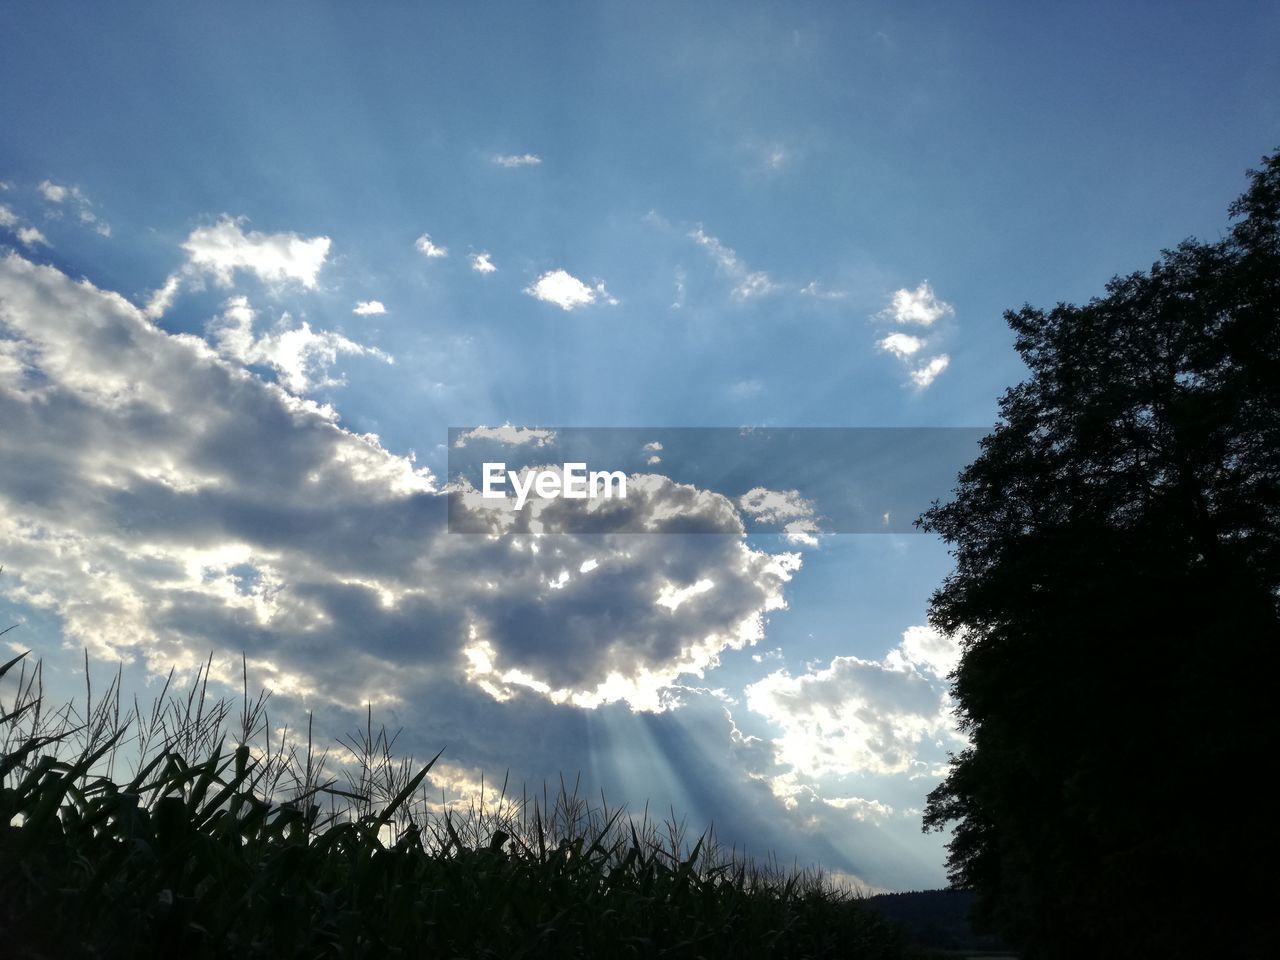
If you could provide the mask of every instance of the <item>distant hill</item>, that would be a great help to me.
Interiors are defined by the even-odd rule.
[[[919,946],[935,950],[958,951],[997,952],[1007,949],[995,935],[976,934],[972,931],[968,917],[974,898],[972,892],[953,890],[930,890],[881,894],[867,899],[867,905],[904,928]]]

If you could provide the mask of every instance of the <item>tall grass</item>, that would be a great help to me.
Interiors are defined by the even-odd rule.
[[[124,700],[119,672],[96,694],[85,662],[85,695],[51,711],[44,702],[41,665],[21,655],[0,667],[5,693],[0,713],[0,955],[19,957],[779,957],[902,957],[897,930],[815,872],[787,872],[722,849],[710,832],[693,838],[674,816],[663,822],[581,797],[576,783],[513,797],[506,787],[452,806],[432,793],[427,775],[440,756],[420,766],[395,752],[395,737],[372,721],[322,751],[311,737],[271,731],[265,694],[250,697],[247,674],[240,704],[209,695],[209,663],[180,691],[170,677],[151,706]]]

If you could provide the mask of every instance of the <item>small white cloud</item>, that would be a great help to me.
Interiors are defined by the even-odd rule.
[[[905,325],[911,324],[929,327],[942,317],[955,314],[952,305],[938,299],[926,279],[914,291],[903,288],[896,291],[893,295],[891,304],[885,313],[897,323]]]
[[[916,353],[925,345],[925,341],[921,338],[899,332],[895,332],[878,341],[878,347],[902,359],[908,358]]]
[[[497,271],[497,267],[492,263],[491,256],[488,252],[471,254],[471,268],[476,272],[483,274],[490,274]]]
[[[608,294],[603,281],[597,281],[595,287],[589,286],[562,269],[558,269],[543,274],[532,284],[524,289],[524,293],[537,299],[554,304],[567,311],[594,303],[599,299],[611,305],[616,305],[618,301]]]
[[[446,257],[448,252],[446,247],[436,245],[431,239],[428,234],[424,233],[415,240],[415,248],[427,258],[439,258]]]
[[[644,445],[642,449],[646,451],[656,452],[657,451],[662,451],[664,448],[662,443],[657,441],[652,441]]]
[[[18,218],[9,207],[0,203],[0,227],[11,227],[17,224]]]
[[[54,203],[61,203],[69,197],[76,195],[76,190],[63,185],[57,184],[47,179],[38,184],[38,189],[42,196],[48,201]]]
[[[378,315],[382,315],[387,312],[385,306],[381,301],[375,300],[357,302],[359,303],[353,308],[353,314],[363,316]]]
[[[542,159],[534,154],[527,153],[523,154],[505,154],[495,155],[491,160],[496,165],[507,169],[536,166],[542,164]]]
[[[49,242],[40,230],[32,226],[26,226],[17,230],[17,236],[20,242],[25,246],[29,248],[33,248],[38,245],[50,246]]]
[[[194,230],[183,244],[190,267],[210,273],[221,286],[230,286],[236,270],[249,271],[266,283],[277,284],[289,281],[296,282],[307,288],[315,288],[317,276],[327,258],[331,243],[327,236],[304,238],[295,233],[266,234],[256,231],[244,232],[240,220],[224,217],[213,225]]]
[[[912,371],[911,376],[914,383],[921,388],[926,388],[949,366],[949,355],[941,354],[932,358],[924,365]]]

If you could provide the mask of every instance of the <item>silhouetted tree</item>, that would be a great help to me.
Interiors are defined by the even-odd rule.
[[[1265,158],[1245,194],[1229,208],[1236,225],[1219,243],[1184,242],[1144,272],[1116,278],[1090,303],[1006,313],[1031,376],[1001,398],[1001,419],[961,477],[953,502],[932,507],[919,522],[950,543],[957,567],[931,600],[932,622],[964,639],[953,691],[972,745],[953,760],[947,779],[928,797],[924,828],[956,827],[948,847],[952,884],[978,891],[977,916],[1035,957],[1269,957],[1280,942],[1273,896],[1278,847],[1273,795],[1262,786],[1277,767],[1277,646],[1280,638],[1280,153]]]

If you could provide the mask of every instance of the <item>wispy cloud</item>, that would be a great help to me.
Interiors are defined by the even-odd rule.
[[[488,252],[482,252],[480,253],[473,253],[470,258],[472,270],[482,274],[490,274],[496,272],[498,268],[492,263],[491,256]]]
[[[390,364],[394,360],[383,351],[357,343],[335,332],[313,330],[306,321],[294,325],[288,313],[283,313],[272,330],[262,333],[255,332],[256,315],[245,296],[236,296],[227,301],[223,314],[206,324],[206,331],[221,355],[243,365],[263,365],[275,370],[282,385],[291,392],[302,395],[318,387],[340,385],[345,381],[340,377],[332,377],[329,372],[340,354],[369,355]]]
[[[814,280],[801,289],[801,294],[823,300],[837,300],[846,298],[849,294],[845,291],[835,290],[824,290],[818,280]]]
[[[496,165],[507,169],[537,166],[541,164],[542,160],[538,155],[530,153],[523,154],[501,154],[495,155],[490,159]]]
[[[702,226],[698,225],[687,235],[705,250],[723,272],[735,281],[735,285],[732,294],[734,298],[742,301],[774,292],[778,288],[765,271],[753,271],[739,258],[734,250],[724,244],[716,237],[706,232]]]
[[[92,208],[92,204],[86,194],[77,186],[59,184],[47,179],[41,182],[37,188],[42,197],[48,202],[57,205],[68,203],[78,207],[78,217],[81,223],[92,228],[103,237],[111,236],[111,226],[99,218]]]
[[[464,448],[470,440],[490,440],[513,446],[533,445],[539,447],[545,446],[557,439],[555,431],[542,428],[530,428],[506,423],[499,427],[478,426],[457,436],[454,443],[455,448]]]

